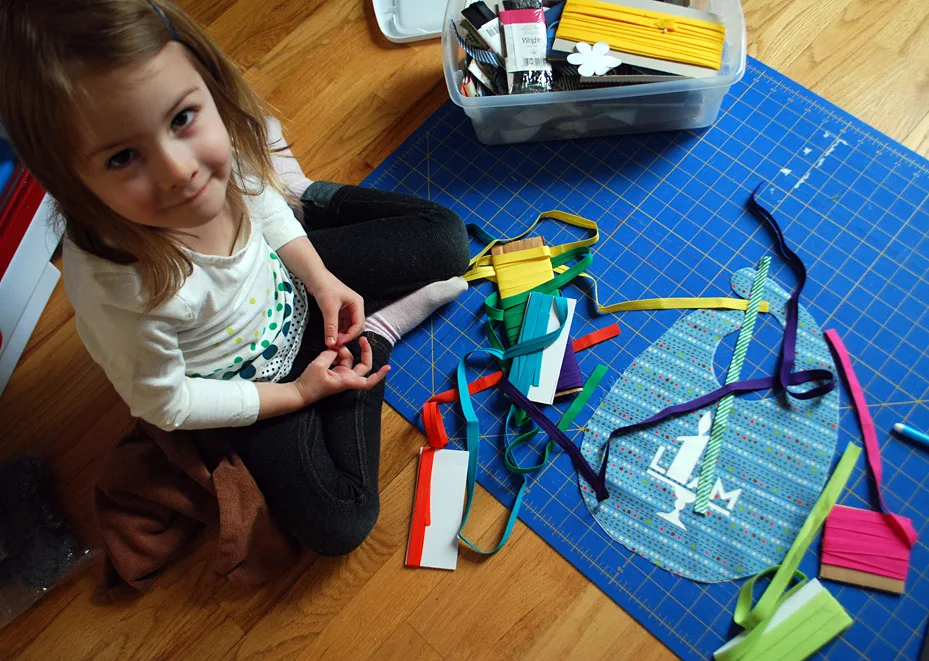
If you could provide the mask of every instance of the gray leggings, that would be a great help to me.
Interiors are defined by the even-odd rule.
[[[384,382],[369,391],[348,391],[334,395],[300,411],[255,423],[248,427],[229,430],[232,442],[266,499],[273,517],[308,548],[323,555],[342,555],[356,548],[373,529],[379,513],[378,470],[379,466],[381,409],[384,393]],[[303,197],[306,232],[328,269],[364,298],[366,315],[423,286],[461,274],[468,268],[469,252],[467,234],[460,217],[440,205],[403,194],[318,182],[309,187]],[[301,350],[284,382],[293,381],[324,348],[322,314],[311,302]],[[375,371],[388,362],[392,345],[382,338],[369,333]],[[357,359],[358,345],[350,346]]]

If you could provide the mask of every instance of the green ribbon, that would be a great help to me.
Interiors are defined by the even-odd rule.
[[[804,523],[781,564],[769,568],[750,579],[741,587],[734,614],[734,622],[746,629],[747,635],[738,644],[714,655],[717,661],[755,661],[768,645],[760,639],[779,606],[788,598],[797,592],[807,582],[807,577],[797,569],[802,558],[844,488],[861,453],[860,446],[849,443],[819,498]],[[770,583],[753,608],[752,603],[754,586],[759,579],[774,573]],[[779,655],[778,659],[804,658]],[[788,589],[789,584],[795,580],[795,584]],[[802,635],[793,628],[797,636]]]

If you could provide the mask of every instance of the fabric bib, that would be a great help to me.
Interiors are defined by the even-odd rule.
[[[608,500],[598,502],[591,487],[581,478],[582,495],[591,514],[611,537],[657,565],[680,576],[703,582],[719,582],[750,576],[781,562],[823,488],[836,447],[839,397],[838,390],[807,401],[768,396],[759,400],[736,399],[723,439],[707,516],[693,512],[704,449],[709,439],[716,405],[663,421],[643,431],[629,433],[612,440],[607,476]],[[614,429],[648,418],[669,405],[683,403],[721,387],[714,371],[714,356],[724,336],[739,330],[745,312],[732,310],[698,310],[679,320],[625,370],[588,423],[581,448],[586,460],[598,466],[606,440]],[[836,369],[820,328],[804,307],[799,308],[796,369]],[[769,279],[764,295],[779,323],[784,326],[788,293]],[[737,295],[748,298],[755,272],[748,267],[733,274],[732,287]]]

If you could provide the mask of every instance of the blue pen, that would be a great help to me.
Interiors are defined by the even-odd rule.
[[[895,432],[929,449],[929,435],[921,432],[901,423],[896,423],[893,428]]]

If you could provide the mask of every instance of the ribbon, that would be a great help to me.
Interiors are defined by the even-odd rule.
[[[506,543],[515,524],[528,481],[527,473],[535,469],[526,469],[518,472],[521,482],[503,534],[495,547],[488,551],[481,549],[465,536],[463,532],[470,514],[476,482],[476,475],[479,457],[480,434],[479,421],[473,406],[466,378],[466,369],[469,357],[484,353],[500,363],[503,359],[503,351],[482,348],[469,352],[459,362],[457,370],[458,390],[461,394],[460,402],[466,423],[466,435],[469,458],[467,480],[465,512],[458,535],[459,539],[477,552],[486,555],[495,553]],[[568,427],[585,403],[605,372],[605,366],[590,387],[586,386],[587,394],[579,406],[569,408],[559,425],[552,422],[518,388],[503,375],[496,384],[515,406],[524,411],[569,455],[576,470],[589,481],[595,480],[595,473],[583,458],[578,447],[569,440],[562,429]],[[507,423],[506,434],[509,427]]]
[[[747,635],[739,644],[715,655],[717,661],[737,661],[741,659],[751,660],[757,658],[757,647],[761,644],[760,639],[779,605],[799,590],[807,582],[807,577],[797,569],[801,559],[841,493],[861,452],[861,447],[849,443],[828,482],[804,523],[781,564],[765,570],[747,581],[740,590],[734,614],[734,622],[747,630]],[[753,608],[752,606],[753,590],[758,579],[773,574],[771,581]],[[792,580],[797,582],[788,589]]]
[[[716,466],[721,447],[723,435],[728,425],[728,419],[733,407],[734,395],[727,395],[719,402],[711,430],[711,435],[705,451],[700,473],[694,507],[695,513],[706,514],[709,508],[709,501],[716,470]],[[726,380],[727,385],[738,381],[754,330],[758,309],[764,289],[770,264],[770,257],[764,256],[759,260],[751,291],[748,305],[729,367]]]
[[[459,399],[461,391],[457,388],[453,388],[433,396],[424,404],[422,414],[423,423],[430,446],[434,448],[442,448],[447,446],[448,438],[439,404],[450,403]],[[575,352],[584,351],[598,344],[618,336],[621,333],[617,324],[612,324],[608,326],[576,339],[571,345]],[[470,396],[496,386],[503,376],[503,371],[498,371],[480,378],[467,385],[467,391]]]
[[[760,192],[767,184],[763,182],[752,192],[748,207],[770,232],[774,240],[775,248],[794,272],[798,282],[797,286],[786,304],[786,314],[784,338],[779,362],[778,377],[778,384],[788,395],[801,400],[807,400],[822,396],[832,391],[835,386],[834,374],[825,369],[815,369],[793,373],[796,353],[796,341],[799,312],[799,299],[806,282],[807,274],[803,262],[788,246],[782,230],[771,212],[759,199]],[[788,387],[809,383],[819,381],[823,384],[801,392],[793,392]]]
[[[436,449],[429,447],[421,449],[419,470],[409,544],[409,554],[405,563],[413,567],[421,565],[426,528],[431,524],[431,489],[432,471]]]
[[[556,37],[570,41],[594,43],[600,41],[608,43],[613,50],[659,59],[685,63],[717,70],[721,68],[726,29],[723,24],[693,18],[592,0],[566,0]]]
[[[868,463],[878,496],[881,512],[845,507],[836,508],[827,521],[823,545],[822,563],[886,577],[901,581],[906,581],[911,550],[918,537],[910,519],[891,513],[882,496],[882,466],[875,426],[867,406],[863,390],[854,372],[849,354],[837,332],[831,328],[824,333],[837,359],[837,363],[853,400],[864,440]]]
[[[475,224],[468,224],[468,231],[486,246],[470,261],[470,267],[464,278],[469,281],[485,279],[498,283],[499,293],[493,293],[485,299],[486,327],[491,347],[502,350],[504,346],[493,326],[493,322],[502,322],[508,343],[514,343],[519,333],[528,297],[533,292],[553,294],[578,277],[583,277],[592,284],[592,298],[600,314],[610,314],[619,312],[670,309],[722,309],[747,310],[748,300],[722,297],[696,298],[663,298],[628,301],[604,305],[599,300],[597,280],[585,273],[594,260],[589,249],[599,241],[598,223],[560,211],[547,211],[540,214],[529,227],[518,235],[504,239],[497,239]],[[516,241],[526,236],[545,220],[553,220],[591,231],[592,235],[584,239],[552,247],[534,248],[501,255],[487,255],[491,248],[499,243]],[[769,306],[766,301],[759,304],[759,312],[769,312]]]
[[[466,43],[461,37],[453,20],[449,20],[450,28],[456,39],[460,47],[473,59],[479,62],[501,68],[504,66],[500,57],[494,52],[490,50],[474,47]]]
[[[910,562],[911,548],[908,539],[901,539],[897,530],[890,523],[888,514],[855,508],[836,506],[826,520],[822,551],[821,564],[845,568],[886,577],[905,582]],[[912,523],[905,518],[908,528]]]

